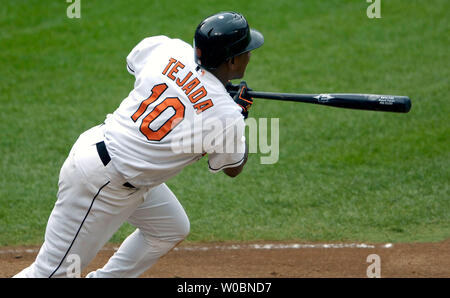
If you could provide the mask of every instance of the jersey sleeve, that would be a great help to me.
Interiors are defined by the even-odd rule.
[[[127,63],[127,71],[131,74],[135,76],[143,69],[146,63],[146,59],[151,51],[160,44],[165,41],[170,39],[166,36],[159,35],[161,36],[155,36],[146,38],[133,48],[133,49],[129,54],[126,59]]]
[[[208,152],[208,164],[210,172],[216,173],[227,168],[237,167],[243,163],[245,158],[246,143],[245,134],[245,123],[242,117],[229,126],[218,137],[219,142]]]

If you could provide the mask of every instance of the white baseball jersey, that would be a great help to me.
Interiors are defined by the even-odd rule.
[[[245,141],[245,124],[240,108],[229,95],[221,82],[210,72],[198,68],[194,60],[193,48],[182,40],[169,38],[165,36],[157,36],[144,39],[131,51],[127,58],[127,70],[137,78],[133,89],[113,114],[109,114],[105,121],[105,143],[114,165],[119,172],[133,185],[156,186],[178,173],[186,166],[200,159],[203,155],[208,154],[208,164],[211,171],[216,172],[228,167],[237,167],[244,161]]]

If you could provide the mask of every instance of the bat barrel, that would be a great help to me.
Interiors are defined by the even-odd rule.
[[[325,100],[324,104],[332,106],[345,108],[356,109],[379,111],[391,112],[404,113],[408,113],[411,108],[411,101],[409,97],[405,96],[384,95],[366,94],[330,94],[331,98],[327,101]],[[319,99],[319,104],[321,104]]]
[[[409,97],[405,96],[386,95],[364,94],[341,93],[337,94],[306,94],[284,93],[262,92],[248,91],[249,96],[256,98],[261,98],[286,101],[291,101],[324,105],[343,108],[391,112],[404,113],[408,113],[411,108],[411,101]]]

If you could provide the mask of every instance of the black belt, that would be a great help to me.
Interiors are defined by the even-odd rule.
[[[102,142],[96,143],[96,145],[99,156],[101,160],[105,167],[111,161],[111,157],[110,157],[105,145],[104,141],[100,141]]]
[[[102,142],[96,143],[96,145],[97,151],[101,160],[105,167],[106,166],[107,166],[111,160],[111,158],[106,148],[104,141],[100,141]],[[123,186],[131,188],[135,188],[133,185],[128,182],[127,182],[123,184]]]

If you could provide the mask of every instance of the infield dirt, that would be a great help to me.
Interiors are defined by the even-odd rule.
[[[372,264],[366,260],[370,254],[377,254],[380,258],[380,271],[381,277],[398,278],[450,278],[450,239],[441,242],[431,243],[395,243],[391,245],[380,244],[356,245],[351,244],[343,245],[323,245],[315,242],[310,248],[306,245],[297,245],[293,242],[284,242],[281,249],[278,242],[269,242],[237,243],[183,243],[163,257],[156,265],[144,273],[142,277],[156,277],[169,278],[173,277],[192,278],[360,278],[367,277],[367,268]],[[10,277],[33,262],[40,247],[4,247],[0,249],[0,278]],[[82,276],[106,263],[108,259],[114,252],[118,245],[108,244],[83,272]]]

